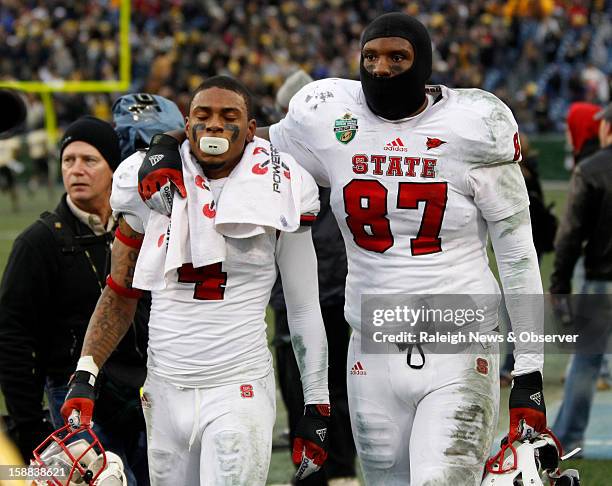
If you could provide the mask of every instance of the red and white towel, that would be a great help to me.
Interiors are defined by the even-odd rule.
[[[152,212],[145,230],[145,236],[135,271],[133,287],[145,290],[160,290],[165,288],[171,272],[189,262],[196,268],[224,261],[226,257],[225,236],[236,238],[248,238],[265,232],[267,228],[291,232],[296,230],[300,224],[301,177],[299,173],[292,177],[291,168],[296,163],[292,160],[286,160],[265,140],[256,138],[245,147],[244,156],[228,177],[218,201],[214,200],[210,185],[200,166],[191,154],[188,140],[181,145],[181,154],[187,198],[183,198],[175,192],[171,217]]]

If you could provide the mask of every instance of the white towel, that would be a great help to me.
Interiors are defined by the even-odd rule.
[[[298,173],[291,177],[291,167],[295,162],[285,154],[281,154],[266,140],[255,137],[253,141],[246,146],[243,158],[231,173],[218,201],[218,210],[215,222],[216,229],[224,235],[236,238],[245,238],[264,233],[266,227],[289,232],[293,232],[300,226],[301,177]]]
[[[145,290],[160,290],[166,287],[173,271],[186,263],[190,263],[196,268],[224,261],[226,256],[225,236],[236,238],[248,238],[265,232],[267,228],[292,232],[300,226],[301,176],[297,173],[291,178],[292,159],[283,160],[282,156],[263,139],[256,138],[245,147],[244,156],[231,173],[222,191],[218,203],[214,201],[209,183],[200,166],[191,154],[188,140],[181,145],[181,154],[187,198],[183,198],[175,192],[171,217],[152,212],[146,227],[144,240],[136,266],[133,287]]]

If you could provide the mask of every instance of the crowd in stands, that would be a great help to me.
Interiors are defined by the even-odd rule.
[[[274,105],[272,96],[288,75],[300,66],[316,79],[337,76],[358,79],[359,34],[371,19],[384,11],[401,10],[419,17],[430,29],[434,46],[434,73],[431,83],[442,83],[452,87],[480,87],[495,93],[512,107],[523,131],[530,133],[562,131],[567,105],[576,100],[607,103],[612,65],[612,2],[608,0],[477,0],[466,2],[447,0],[131,0],[132,91],[146,91],[172,98],[183,111],[189,101],[189,91],[207,76],[222,73],[239,76],[255,94],[260,106],[259,121],[264,122]],[[110,80],[119,77],[119,0],[4,0],[0,5],[0,79],[39,80]],[[106,119],[110,118],[110,104],[117,94],[55,95],[60,126],[87,112]]]

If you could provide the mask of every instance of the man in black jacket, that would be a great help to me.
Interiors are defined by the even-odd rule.
[[[599,130],[600,150],[584,160],[575,169],[572,176],[566,214],[561,224],[555,245],[556,253],[550,291],[557,307],[569,308],[567,294],[571,293],[571,280],[574,267],[580,255],[584,253],[585,281],[572,305],[572,318],[578,330],[584,337],[600,344],[601,349],[583,349],[575,355],[566,380],[564,399],[553,429],[566,449],[581,447],[588,421],[597,378],[603,357],[604,348],[612,329],[612,218],[612,104],[595,115],[600,121]]]
[[[120,161],[119,139],[111,125],[93,117],[83,117],[69,126],[62,139],[60,152],[62,176],[66,192],[54,212],[46,213],[17,237],[7,264],[0,289],[0,384],[13,425],[13,437],[26,461],[33,450],[53,429],[64,425],[59,409],[65,398],[68,381],[78,359],[87,325],[110,270],[110,251],[115,223],[109,202],[113,172]],[[148,484],[144,423],[138,391],[145,379],[148,303],[143,299],[134,323],[111,360],[101,373],[99,392],[103,406],[96,409],[95,429],[105,447],[123,456],[129,484]],[[42,403],[44,389],[46,390],[53,426],[46,421]]]

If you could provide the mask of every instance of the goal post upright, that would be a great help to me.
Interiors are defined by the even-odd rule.
[[[53,101],[53,93],[97,93],[124,92],[128,90],[131,83],[131,54],[129,40],[131,8],[130,0],[115,0],[119,5],[119,79],[115,80],[103,81],[86,80],[82,81],[67,81],[59,80],[50,82],[32,81],[14,81],[0,80],[0,88],[13,89],[30,93],[39,93],[45,109],[45,128],[50,146],[55,146],[57,139],[57,118]],[[50,176],[55,177],[55,164],[49,164]]]

